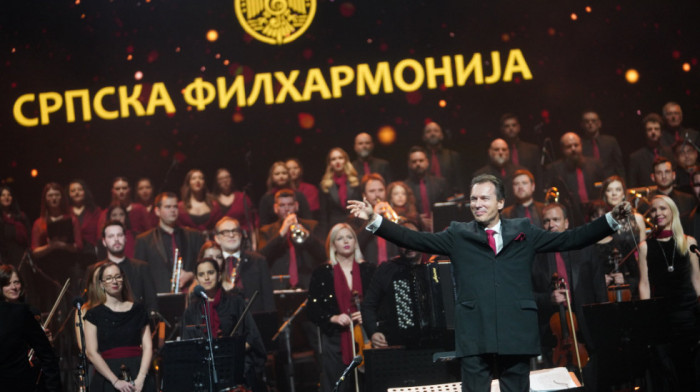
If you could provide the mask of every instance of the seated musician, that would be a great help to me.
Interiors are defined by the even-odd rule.
[[[404,248],[399,248],[399,254],[388,262],[381,264],[377,269],[362,302],[362,318],[364,322],[364,328],[371,340],[373,348],[381,348],[400,345],[407,346],[413,346],[419,343],[420,338],[424,336],[421,326],[417,299],[422,296],[422,292],[416,292],[417,288],[416,266],[421,264],[422,254],[416,251]],[[405,222],[401,225],[417,232],[417,226],[411,222]]]
[[[228,292],[222,289],[222,276],[218,263],[212,259],[202,259],[197,262],[195,278],[197,283],[203,287],[209,300],[205,300],[192,293],[183,317],[183,325],[182,338],[187,339],[200,338],[206,336],[207,332],[205,321],[204,306],[207,306],[210,319],[212,335],[216,338],[230,336],[245,307],[245,300],[239,295],[234,292]],[[245,366],[244,373],[247,385],[254,391],[265,391],[264,385],[261,378],[266,358],[266,352],[262,339],[255,323],[250,313],[248,313],[236,334],[245,337],[246,343]]]

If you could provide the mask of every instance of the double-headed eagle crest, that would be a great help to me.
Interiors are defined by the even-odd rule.
[[[312,22],[316,9],[316,0],[234,0],[234,6],[236,15],[243,28],[256,39],[269,44],[279,45],[291,42],[300,36]]]

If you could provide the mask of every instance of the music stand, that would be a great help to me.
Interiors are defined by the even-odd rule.
[[[170,335],[167,340],[171,340],[172,336],[180,330],[179,325],[186,307],[186,299],[187,293],[157,293],[156,303],[159,312],[168,322],[172,327]]]
[[[668,321],[663,316],[664,301],[660,299],[643,300],[584,305],[583,310],[593,343],[596,348],[599,382],[606,380],[614,382],[628,382],[633,383],[635,378],[642,377],[649,366],[649,346],[664,343],[664,331],[668,331]]]

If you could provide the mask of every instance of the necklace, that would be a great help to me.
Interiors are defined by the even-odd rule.
[[[664,250],[659,241],[656,241],[662,252],[665,262],[667,266],[667,269],[669,273],[674,272],[675,254],[675,243],[674,238],[670,240],[674,242],[673,247],[673,251],[671,260],[671,264],[669,264],[669,263]]]

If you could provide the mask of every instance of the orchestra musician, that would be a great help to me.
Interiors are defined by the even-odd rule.
[[[321,332],[321,369],[321,392],[330,392],[344,370],[350,363],[354,356],[351,330],[355,324],[362,324],[362,316],[353,299],[353,293],[361,300],[368,288],[375,269],[374,265],[364,262],[355,233],[347,223],[338,223],[331,229],[326,242],[326,246],[329,262],[314,269],[311,278],[307,308],[308,318],[319,327]],[[354,391],[354,377],[348,377],[341,385],[341,391]]]

